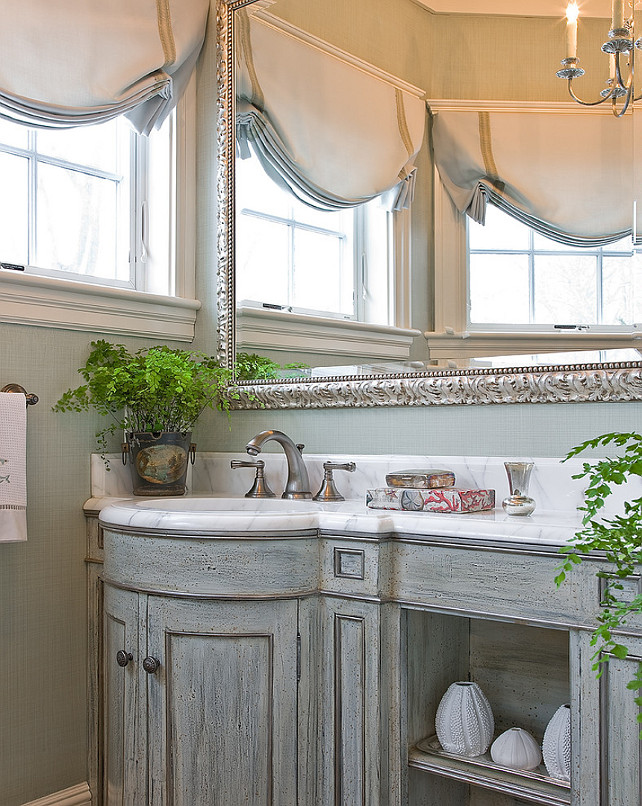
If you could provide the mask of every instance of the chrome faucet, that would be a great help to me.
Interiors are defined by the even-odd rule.
[[[288,499],[307,499],[312,498],[307,470],[302,455],[303,445],[297,445],[283,432],[276,430],[265,430],[256,435],[246,446],[247,453],[252,456],[258,455],[261,451],[264,444],[269,441],[275,441],[281,445],[286,456],[288,472],[287,483],[281,498]]]

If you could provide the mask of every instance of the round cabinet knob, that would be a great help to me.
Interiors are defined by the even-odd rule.
[[[142,664],[144,669],[148,674],[152,674],[156,672],[160,666],[160,661],[153,657],[149,656],[144,659]]]
[[[124,651],[125,650],[121,650],[117,652],[116,658],[117,662],[120,667],[126,667],[129,662],[133,660],[133,655]]]

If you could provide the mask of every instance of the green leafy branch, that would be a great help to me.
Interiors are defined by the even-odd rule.
[[[240,382],[256,380],[267,380],[280,378],[288,375],[284,370],[294,370],[307,368],[308,365],[298,362],[281,365],[267,357],[254,353],[239,352],[236,356],[235,371],[235,379]]]
[[[558,567],[555,582],[558,587],[563,583],[569,572],[591,552],[601,552],[611,565],[609,571],[598,571],[597,576],[605,580],[601,611],[597,616],[598,625],[592,634],[591,643],[596,649],[591,659],[598,678],[602,675],[605,663],[612,657],[623,659],[629,656],[629,649],[616,636],[626,625],[630,617],[642,613],[642,594],[629,601],[624,601],[619,594],[623,589],[622,580],[631,575],[642,561],[642,496],[623,503],[623,513],[606,518],[600,513],[615,486],[624,484],[632,477],[642,477],[642,434],[632,433],[608,433],[584,442],[570,451],[563,461],[570,459],[587,450],[611,446],[622,449],[619,455],[584,463],[582,472],[574,475],[575,479],[588,478],[588,485],[584,495],[584,505],[578,508],[583,512],[583,526],[571,540],[570,544],[559,549],[566,557]],[[637,706],[642,706],[642,664],[639,663],[634,677],[626,687],[638,693],[634,699]],[[637,715],[638,722],[642,722],[642,713]]]

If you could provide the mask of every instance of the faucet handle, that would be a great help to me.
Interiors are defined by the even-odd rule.
[[[245,495],[245,497],[252,498],[271,498],[275,497],[275,493],[270,489],[265,478],[264,471],[264,460],[251,461],[231,460],[231,469],[251,467],[256,469],[255,479],[252,487]]]
[[[344,470],[350,472],[354,472],[356,468],[355,462],[337,463],[328,461],[323,463],[324,473],[324,477],[322,485],[319,491],[312,500],[329,502],[334,501],[342,501],[346,499],[341,495],[336,488],[333,477],[333,470]]]

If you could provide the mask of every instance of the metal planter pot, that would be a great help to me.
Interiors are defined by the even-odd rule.
[[[137,496],[175,496],[184,495],[186,491],[186,479],[189,462],[194,463],[196,445],[191,442],[191,432],[129,432],[127,436],[127,442],[123,444],[123,464],[129,464],[132,478],[133,494]]]

